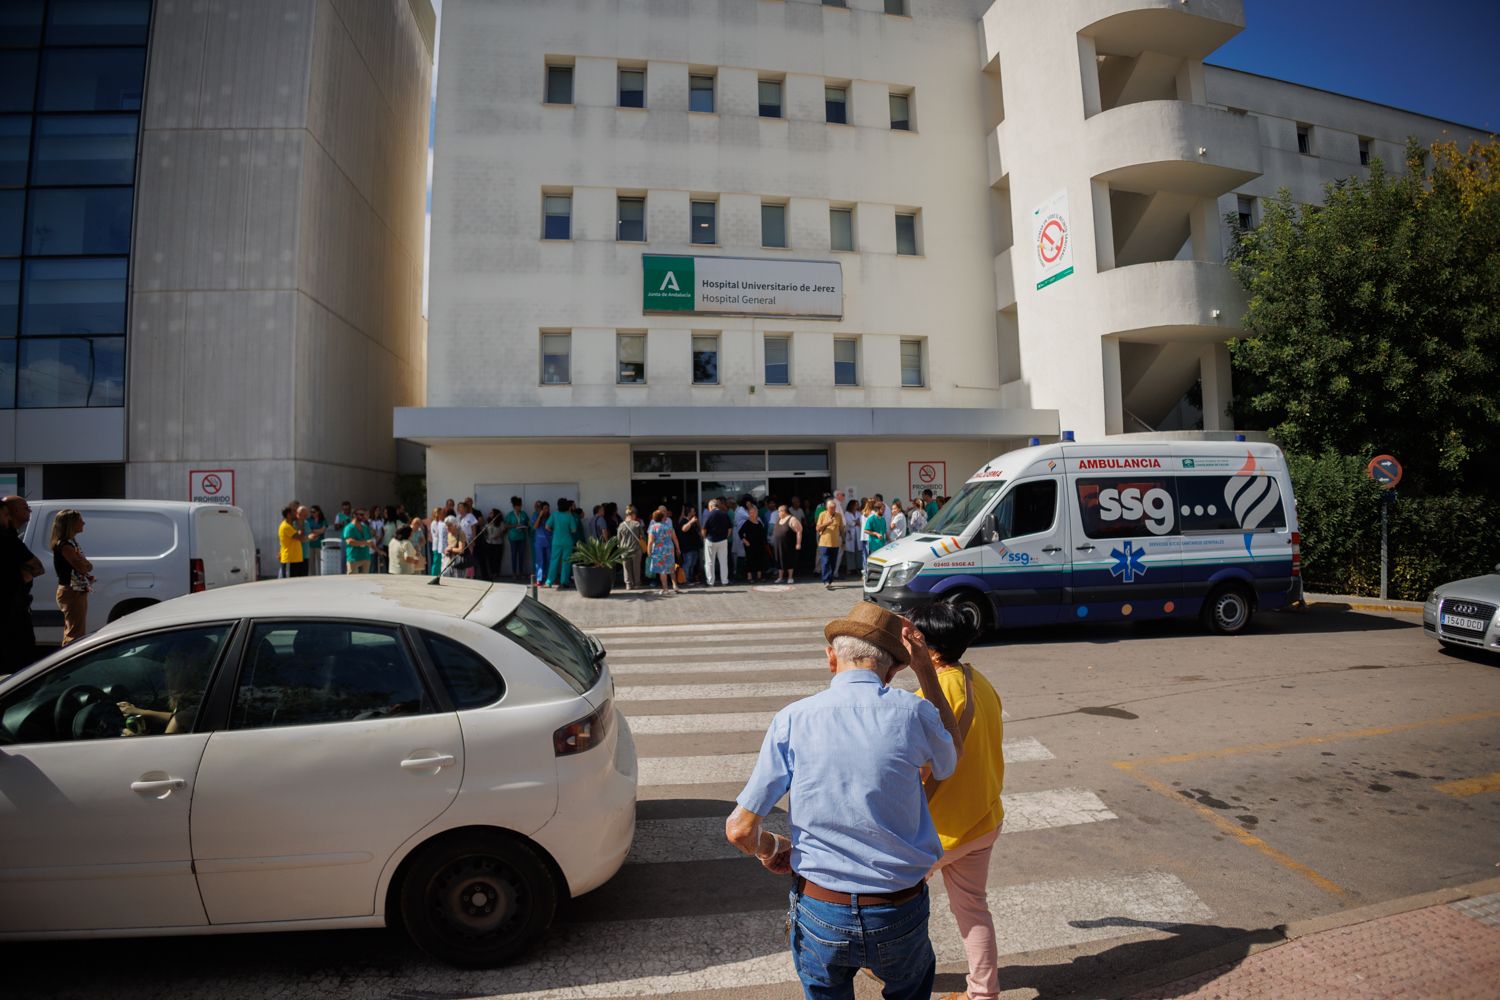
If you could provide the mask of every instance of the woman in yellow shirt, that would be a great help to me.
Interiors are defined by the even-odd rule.
[[[964,733],[963,753],[952,776],[940,782],[927,781],[928,806],[945,854],[928,875],[942,873],[950,907],[962,937],[969,967],[967,996],[973,1000],[991,1000],[998,995],[997,949],[993,920],[988,908],[986,889],[991,851],[1003,823],[1004,813],[1001,798],[1004,776],[1002,704],[998,694],[985,677],[960,660],[979,633],[964,615],[950,604],[936,603],[908,616],[931,650],[940,685]]]

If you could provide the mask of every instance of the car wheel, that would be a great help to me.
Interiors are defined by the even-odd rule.
[[[987,628],[987,617],[983,604],[978,596],[969,592],[961,592],[947,599],[947,603],[961,613],[982,636]]]
[[[1233,635],[1241,633],[1248,628],[1253,608],[1253,601],[1249,591],[1241,584],[1227,584],[1215,590],[1205,603],[1203,613],[1205,624],[1214,632],[1221,635]]]
[[[424,847],[408,869],[400,890],[400,918],[412,940],[432,957],[461,967],[486,967],[503,964],[529,948],[549,926],[557,908],[558,892],[547,866],[535,849],[520,840],[497,833],[472,832],[451,836]]]

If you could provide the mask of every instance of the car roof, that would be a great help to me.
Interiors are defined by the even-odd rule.
[[[490,625],[514,609],[527,592],[523,586],[488,583],[454,578],[437,578],[380,574],[369,574],[270,580],[229,586],[180,597],[137,611],[99,631],[103,635],[195,622],[250,617],[303,618],[351,618],[399,621],[413,621],[424,618],[466,618],[482,604],[481,624]]]
[[[168,511],[189,510],[196,508],[241,511],[232,505],[183,501],[150,500],[136,499],[61,499],[47,498],[27,501],[33,508],[42,507],[68,507],[86,510]]]

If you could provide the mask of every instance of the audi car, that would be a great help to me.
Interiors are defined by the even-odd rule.
[[[1500,563],[1493,573],[1447,583],[1435,588],[1425,602],[1423,613],[1423,628],[1435,637],[1444,648],[1462,648],[1483,650],[1500,654]]]

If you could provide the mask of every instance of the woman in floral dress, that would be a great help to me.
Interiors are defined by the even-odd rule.
[[[666,508],[659,508],[652,514],[652,523],[648,532],[650,551],[646,568],[646,573],[658,575],[660,582],[660,594],[665,594],[669,587],[672,593],[678,592],[675,576],[675,571],[678,559],[678,546],[676,534]]]

